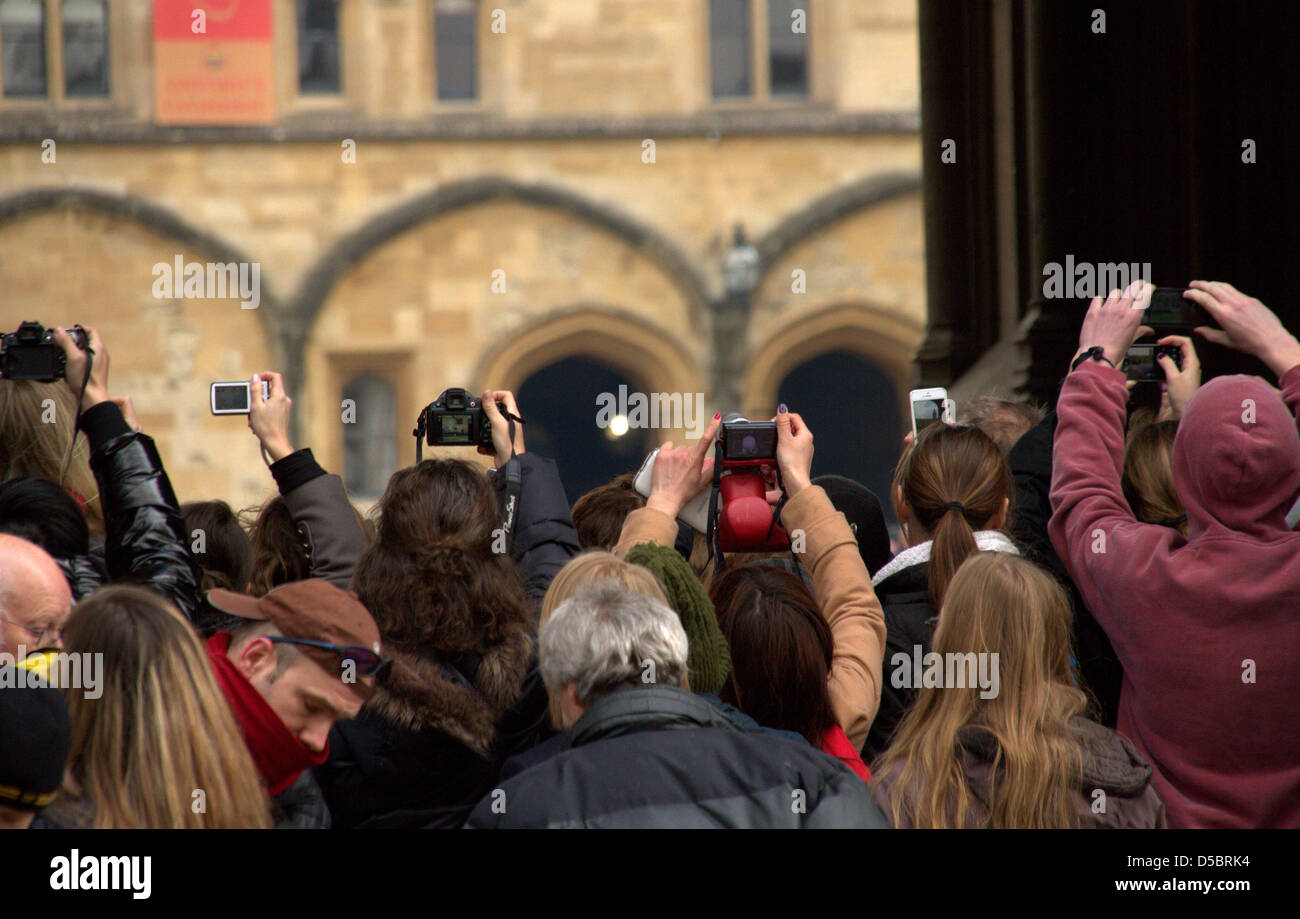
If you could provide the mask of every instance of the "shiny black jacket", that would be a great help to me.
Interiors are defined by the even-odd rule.
[[[481,800],[466,823],[470,828],[883,828],[888,825],[859,777],[834,758],[810,746],[765,732],[746,731],[703,698],[684,690],[654,685],[613,691],[598,698],[565,736],[565,750],[504,782]]]
[[[180,507],[151,437],[130,429],[116,404],[105,402],[93,407],[81,415],[81,425],[91,446],[90,464],[98,484],[106,528],[102,560],[95,554],[57,560],[77,601],[105,583],[128,582],[146,586],[167,598],[191,621],[197,608],[200,571],[189,549]]]

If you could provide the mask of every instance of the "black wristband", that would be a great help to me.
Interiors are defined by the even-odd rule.
[[[1115,368],[1115,364],[1105,356],[1104,348],[1100,346],[1095,346],[1085,350],[1078,355],[1071,365],[1071,371],[1075,371],[1085,360],[1094,359],[1106,362],[1110,367]]]

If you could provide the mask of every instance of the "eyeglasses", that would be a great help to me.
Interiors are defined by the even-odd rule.
[[[270,642],[302,645],[324,649],[340,655],[343,661],[353,661],[362,676],[374,676],[381,678],[386,675],[392,663],[392,659],[384,659],[372,650],[359,646],[345,646],[321,641],[280,636],[266,636]]]
[[[33,654],[38,650],[56,647],[62,640],[63,629],[61,627],[55,628],[48,628],[38,631],[16,621],[0,616],[0,621],[16,627],[35,637]],[[46,639],[52,637],[53,641],[47,643]]]

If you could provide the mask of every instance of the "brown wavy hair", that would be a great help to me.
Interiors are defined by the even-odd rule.
[[[239,515],[245,519],[252,518],[248,530],[252,559],[248,590],[252,595],[260,597],[282,584],[311,578],[311,562],[288,506],[283,497],[277,495],[258,508],[247,509]]]
[[[719,696],[767,727],[792,731],[805,737],[814,747],[820,747],[826,730],[836,725],[828,685],[833,653],[833,636],[814,599],[800,578],[786,571],[759,562],[724,570],[713,580],[709,592],[731,655],[731,669]]]
[[[906,510],[929,533],[933,541],[928,570],[928,588],[934,608],[941,608],[947,588],[963,561],[977,550],[973,532],[987,529],[1007,509],[1003,525],[1009,520],[1014,493],[1014,480],[1005,458],[994,442],[982,431],[974,426],[937,424],[927,427],[898,462],[891,494],[898,519],[903,521]],[[951,503],[960,503],[966,510],[960,513]]]
[[[977,802],[988,804],[987,825],[992,828],[1072,828],[1078,823],[1075,808],[1083,780],[1081,743],[1068,724],[1086,709],[1086,695],[1071,684],[1070,653],[1071,613],[1068,600],[1055,579],[1024,559],[1006,553],[976,552],[962,566],[951,583],[933,639],[932,651],[940,655],[998,654],[998,692],[992,699],[981,698],[981,687],[924,687],[900,724],[890,747],[872,766],[876,782],[890,775],[889,799],[894,827],[961,828],[982,824],[971,813]],[[972,789],[968,781],[958,732],[970,725],[986,728],[996,740],[993,789]]]
[[[509,554],[493,552],[496,533],[501,524],[497,498],[481,467],[463,460],[429,459],[394,473],[380,501],[376,542],[361,555],[353,580],[353,589],[373,615],[385,641],[410,650],[426,648],[452,655],[475,652],[504,641],[511,632],[527,628],[533,615],[522,578]]]

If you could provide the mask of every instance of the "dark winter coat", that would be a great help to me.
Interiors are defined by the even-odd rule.
[[[566,735],[567,749],[503,783],[476,806],[466,825],[477,828],[881,828],[887,825],[860,778],[832,757],[812,747],[770,734],[746,731],[706,701],[683,689],[651,685],[612,691],[598,698]]]
[[[1082,779],[1073,805],[1078,828],[1124,828],[1143,829],[1164,828],[1166,824],[1165,808],[1150,785],[1152,769],[1130,742],[1116,732],[1077,716],[1070,724],[1082,747]],[[981,726],[968,725],[957,732],[957,741],[962,749],[964,774],[975,800],[965,822],[965,828],[988,828],[997,777],[993,766],[999,744],[992,732]],[[897,784],[900,769],[895,765],[877,776],[871,784],[871,794],[888,819],[893,820],[891,798]]]

